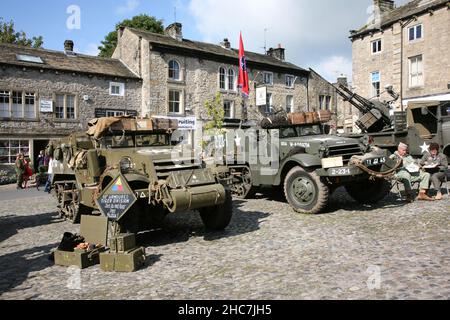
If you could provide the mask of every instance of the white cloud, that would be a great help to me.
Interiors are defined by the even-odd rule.
[[[140,0],[127,0],[125,4],[121,5],[116,8],[116,13],[122,15],[133,12],[140,4]]]
[[[89,43],[85,48],[82,53],[88,55],[94,56],[98,56],[99,52],[99,48],[98,50],[99,45],[95,43]]]
[[[267,48],[275,47],[279,44],[286,48],[286,60],[304,68],[315,67],[317,72],[325,72],[324,76],[333,82],[338,74],[345,73],[351,78],[351,42],[349,38],[349,30],[358,28],[365,24],[370,15],[366,11],[373,4],[372,0],[322,0],[318,1],[304,0],[226,0],[189,0],[189,11],[195,22],[195,27],[202,37],[202,41],[218,43],[227,37],[235,49],[238,45],[239,31],[243,32],[245,50],[263,53],[264,41],[264,29],[267,29]]]
[[[331,56],[323,60],[316,65],[313,65],[311,68],[313,69],[321,75],[326,79],[331,82],[335,82],[337,78],[342,75],[346,76],[350,82],[351,81],[352,71],[352,61],[347,58],[343,56]]]

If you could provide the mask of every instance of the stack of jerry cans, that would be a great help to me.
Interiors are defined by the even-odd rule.
[[[109,239],[109,243],[110,251],[105,253],[100,253],[100,264],[101,270],[108,272],[133,272],[139,269],[145,263],[145,250],[141,247],[136,247],[135,236],[134,234],[118,234],[118,235]]]

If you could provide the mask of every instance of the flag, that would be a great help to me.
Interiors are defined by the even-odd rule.
[[[250,96],[249,95],[249,84],[247,67],[247,63],[245,55],[244,46],[243,44],[242,33],[240,35],[239,56],[239,68],[238,87],[242,89],[241,90],[242,94],[246,97]]]

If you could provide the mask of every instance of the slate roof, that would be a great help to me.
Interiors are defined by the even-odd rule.
[[[410,18],[416,15],[420,15],[443,6],[448,5],[449,0],[412,0],[404,5],[383,14],[381,20],[381,30],[389,27],[400,20],[405,20]],[[353,38],[364,35],[373,31],[380,30],[374,28],[373,25],[366,25],[353,33],[351,32],[350,38]]]
[[[0,44],[0,64],[49,70],[54,70],[66,72],[73,72],[86,74],[107,76],[131,79],[139,79],[139,77],[127,68],[120,60],[107,58],[103,58],[79,54],[77,52],[76,56],[69,56],[62,52],[42,49],[38,49],[10,44]],[[44,64],[17,60],[17,55],[24,55],[40,57]]]
[[[226,49],[219,45],[184,39],[181,42],[169,36],[135,29],[127,27],[127,29],[131,31],[135,34],[150,42],[154,49],[157,50],[172,49],[173,52],[180,51],[189,52],[196,56],[202,54],[214,59],[232,61],[238,64],[239,55],[237,49]],[[249,66],[255,65],[266,66],[271,69],[278,70],[282,69],[296,73],[308,73],[309,71],[288,62],[279,60],[271,56],[247,51],[245,52]]]

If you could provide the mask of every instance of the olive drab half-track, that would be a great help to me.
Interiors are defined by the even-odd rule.
[[[328,202],[329,196],[339,187],[344,186],[351,197],[359,202],[367,204],[377,202],[385,197],[390,190],[390,184],[387,180],[399,165],[389,160],[389,153],[368,143],[368,137],[357,139],[347,138],[329,134],[326,122],[330,120],[331,114],[323,111],[315,113],[279,114],[262,120],[259,126],[243,128],[242,124],[238,125],[240,130],[244,128],[245,135],[239,139],[245,148],[236,148],[236,150],[248,150],[257,148],[258,158],[263,154],[271,154],[270,163],[263,164],[247,153],[241,156],[237,151],[233,158],[227,157],[223,165],[215,165],[218,176],[231,185],[232,193],[239,198],[247,198],[252,196],[257,188],[267,186],[279,187],[293,209],[300,213],[321,213]],[[226,144],[235,142],[231,139],[226,138]],[[226,126],[226,130],[233,131],[233,126]]]
[[[192,146],[181,146],[171,141],[172,132],[177,129],[177,122],[163,118],[140,119],[125,117],[109,117],[95,119],[89,122],[89,131],[73,134],[64,139],[50,143],[48,152],[54,154],[53,179],[54,193],[58,201],[58,208],[61,215],[75,222],[79,221],[81,214],[102,214],[119,227],[117,232],[137,232],[159,226],[164,218],[169,213],[198,210],[206,228],[214,230],[224,229],[230,223],[232,212],[231,191],[218,182],[216,177],[210,169],[205,168],[200,160],[192,153]],[[183,157],[179,156],[179,148],[189,148],[190,152],[182,152]]]

